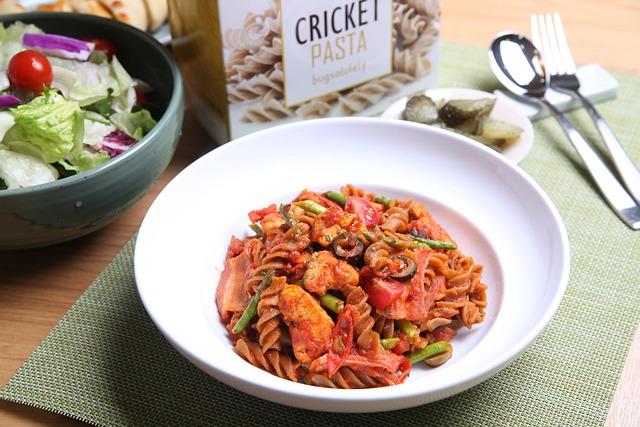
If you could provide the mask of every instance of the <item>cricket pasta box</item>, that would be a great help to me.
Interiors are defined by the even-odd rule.
[[[436,86],[439,46],[440,2],[435,0],[170,0],[170,19],[174,52],[181,65],[193,110],[219,143],[268,127],[300,120],[357,115],[369,116],[379,114],[395,99]]]

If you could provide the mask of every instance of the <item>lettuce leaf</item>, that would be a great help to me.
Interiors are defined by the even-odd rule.
[[[134,113],[121,112],[112,114],[110,118],[112,122],[117,128],[138,141],[156,125],[156,121],[151,116],[148,110],[142,109]]]
[[[5,186],[9,189],[25,187],[55,181],[58,177],[58,173],[55,168],[39,159],[25,154],[0,149],[0,181],[4,182]]]
[[[106,62],[98,64],[90,62],[83,62],[50,57],[49,60],[54,70],[54,80],[51,87],[61,90],[71,100],[77,101],[83,107],[94,103],[108,97],[110,90],[113,96],[117,96],[121,93],[120,84],[114,76],[110,64]],[[60,73],[62,68],[64,71],[64,78],[55,79],[55,72]]]
[[[50,92],[35,98],[29,103],[11,109],[16,124],[9,129],[3,138],[3,142],[13,150],[37,156],[47,163],[53,163],[63,159],[74,147],[74,137],[77,137],[78,129],[75,129],[79,121],[75,118],[81,111],[77,102],[65,100],[59,95]]]
[[[116,128],[109,122],[105,124],[101,122],[85,119],[84,124],[84,133],[83,144],[99,151],[102,147],[102,143],[104,138],[116,130]]]
[[[94,168],[104,163],[110,159],[109,154],[103,151],[94,152],[84,149],[74,154],[69,160],[62,160],[58,162],[66,169],[77,172],[83,172]]]
[[[15,42],[22,42],[22,39],[25,33],[43,34],[44,33],[41,29],[34,25],[30,24],[25,24],[19,21],[17,21],[6,28],[0,22],[0,42],[4,42],[8,41]]]
[[[127,90],[135,85],[134,81],[125,69],[118,60],[116,56],[114,55],[111,62],[111,66],[113,73],[115,77],[118,82],[121,92],[126,92]]]
[[[84,107],[85,109],[99,114],[105,117],[108,117],[112,110],[112,105],[114,100],[112,94],[113,90],[109,89],[106,97]]]

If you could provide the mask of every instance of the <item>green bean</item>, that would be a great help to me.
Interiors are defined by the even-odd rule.
[[[419,247],[429,247],[435,249],[457,249],[457,244],[452,242],[426,239],[410,235],[405,235],[413,240],[402,240],[387,236],[378,237],[374,234],[370,232],[364,232],[363,234],[368,240],[373,242],[380,241],[395,249],[413,249]]]
[[[255,233],[257,238],[260,239],[262,238],[263,232],[260,226],[260,225],[254,223],[249,225],[249,226]]]
[[[391,338],[381,339],[380,342],[384,349],[388,349],[386,350],[392,349],[397,345],[400,340],[399,339],[394,337],[395,338]]]
[[[326,293],[320,297],[320,303],[325,307],[333,312],[337,314],[344,308],[344,301],[337,297],[329,293]]]
[[[264,290],[268,287],[271,282],[273,274],[273,271],[268,271],[263,277],[261,282],[256,291],[256,292],[251,299],[249,304],[238,321],[234,326],[232,330],[233,334],[237,334],[243,331],[250,322],[253,317],[257,314],[257,309],[258,303]]]
[[[457,249],[457,244],[453,243],[453,242],[434,240],[409,235],[409,237],[422,246],[427,246],[434,249]]]
[[[347,200],[347,196],[343,195],[344,194],[334,191],[327,191],[324,195],[331,200],[343,206],[346,204]]]
[[[395,200],[384,195],[377,195],[374,200],[376,202],[382,204],[386,207],[389,208],[395,205]]]
[[[452,345],[447,341],[440,341],[435,343],[434,343],[427,346],[422,349],[409,354],[407,358],[412,364],[446,353],[452,351]]]
[[[399,320],[396,320],[396,324],[401,331],[406,334],[408,338],[411,338],[418,334],[418,330],[416,326],[412,324],[409,320],[403,319]]]
[[[306,211],[319,215],[325,212],[327,209],[323,206],[311,200],[304,200],[296,202],[294,204],[299,207]]]
[[[419,245],[413,241],[405,241],[386,236],[377,237],[376,235],[370,232],[364,232],[363,234],[366,239],[372,242],[382,241],[389,246],[396,249],[408,249],[417,247]]]

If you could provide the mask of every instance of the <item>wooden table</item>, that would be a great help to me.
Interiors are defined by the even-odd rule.
[[[150,192],[134,206],[112,223],[98,232],[75,241],[44,249],[0,254],[0,385],[8,380],[81,294],[94,280],[138,228],[146,211],[159,192],[175,174],[204,152],[211,142],[191,116],[187,114],[182,141],[170,166]],[[640,74],[640,3],[635,0],[614,0],[607,3],[595,0],[532,0],[513,2],[498,0],[444,0],[443,21],[443,39],[486,47],[494,35],[501,30],[512,29],[528,33],[530,13],[561,12],[571,48],[578,63],[596,62],[612,70]],[[640,330],[636,335],[609,414],[608,425],[640,425]],[[0,401],[0,426],[79,425],[83,423],[44,411]]]

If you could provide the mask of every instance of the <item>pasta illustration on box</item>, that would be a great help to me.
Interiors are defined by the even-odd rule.
[[[170,18],[176,55],[180,61],[192,98],[194,109],[220,143],[271,126],[297,120],[355,115],[379,115],[394,99],[436,86],[440,14],[439,0],[327,0],[322,2],[311,0],[256,0],[241,2],[231,0],[172,2]]]

